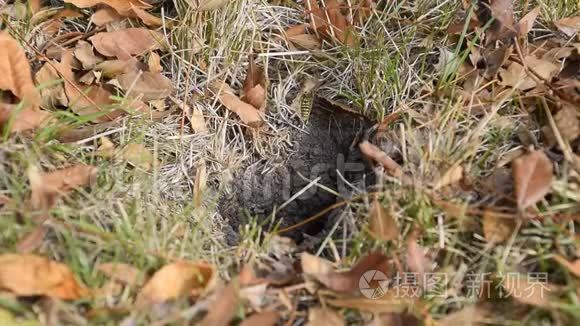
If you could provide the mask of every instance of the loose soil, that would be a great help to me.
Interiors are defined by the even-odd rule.
[[[349,183],[363,189],[373,181],[370,167],[362,158],[358,146],[370,124],[365,118],[350,113],[314,106],[308,122],[304,130],[293,130],[291,135],[294,151],[281,159],[283,163],[275,167],[268,166],[265,162],[254,163],[241,170],[232,183],[228,194],[221,199],[219,210],[232,228],[226,231],[227,243],[234,244],[239,242],[239,228],[255,217],[265,230],[272,230],[293,225],[321,211],[336,202],[338,196],[322,188],[330,189],[342,197],[348,198],[352,190]],[[327,215],[309,224],[285,234],[299,242],[303,240],[305,235],[319,235],[330,222]],[[318,182],[293,200],[289,200],[317,178]],[[343,178],[339,177],[337,169]]]

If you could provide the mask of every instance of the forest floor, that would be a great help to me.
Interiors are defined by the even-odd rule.
[[[580,9],[577,0],[493,1],[275,0],[130,0],[0,1],[0,325],[104,324],[204,325],[347,324],[382,325],[572,325],[580,322],[580,176]]]

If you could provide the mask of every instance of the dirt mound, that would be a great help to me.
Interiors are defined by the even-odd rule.
[[[227,241],[235,245],[239,240],[239,227],[247,223],[252,216],[257,216],[264,229],[282,228],[293,225],[315,214],[336,202],[337,196],[322,188],[326,187],[347,197],[351,189],[345,181],[349,183],[359,184],[365,180],[370,184],[369,177],[363,177],[370,174],[370,168],[363,160],[357,146],[369,126],[368,120],[353,114],[320,108],[313,108],[305,131],[293,131],[291,137],[296,151],[282,159],[284,163],[276,167],[267,167],[264,162],[259,162],[245,168],[235,177],[229,193],[222,198],[219,209],[230,225]],[[288,235],[300,242],[305,234],[313,235],[320,232],[324,227],[327,218],[322,218],[317,221],[284,235]],[[318,180],[315,184],[311,184],[313,180]],[[337,169],[342,177],[338,177]],[[302,192],[309,185],[307,190]]]

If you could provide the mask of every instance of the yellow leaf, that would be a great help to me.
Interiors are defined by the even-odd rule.
[[[198,290],[203,289],[210,284],[216,276],[214,267],[204,262],[190,262],[182,261],[169,264],[163,267],[152,276],[139,293],[137,300],[137,304],[141,306],[151,304],[162,303],[171,300],[186,296],[196,289]]]
[[[158,165],[158,163],[152,153],[145,147],[141,144],[129,144],[122,150],[121,154],[122,158],[128,161],[133,166],[141,168],[145,170],[150,170]]]
[[[0,254],[0,289],[7,290],[18,296],[46,296],[66,300],[76,300],[88,295],[88,290],[80,283],[76,281],[74,274],[70,271],[68,267],[60,263],[52,261],[44,257],[33,255]]]

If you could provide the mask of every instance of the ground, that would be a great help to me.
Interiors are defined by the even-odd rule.
[[[574,325],[580,320],[579,277],[580,156],[579,5],[573,1],[306,1],[266,0],[97,1],[0,1],[4,44],[18,44],[35,79],[34,92],[16,84],[16,50],[0,53],[0,90],[0,122],[3,128],[0,165],[0,323],[87,324],[275,324],[332,323],[405,325],[410,324],[545,324]],[[263,105],[249,103],[246,82],[254,64],[265,72],[257,84],[266,93]],[[110,46],[99,45],[93,35],[135,28],[150,30]],[[380,298],[365,298],[361,283],[368,271],[380,271],[387,279],[368,279]],[[99,63],[123,60],[120,75],[108,75]],[[39,71],[53,63],[54,78],[40,82]],[[129,49],[153,36],[155,48]],[[51,116],[28,128],[25,116]],[[96,23],[98,9],[113,16],[108,23]],[[89,85],[84,95],[71,96],[73,85]],[[224,88],[216,81],[227,83],[235,97],[224,100]],[[55,93],[62,84],[66,104]],[[110,92],[103,100],[94,89]],[[247,113],[259,115],[259,123],[247,117]]]

